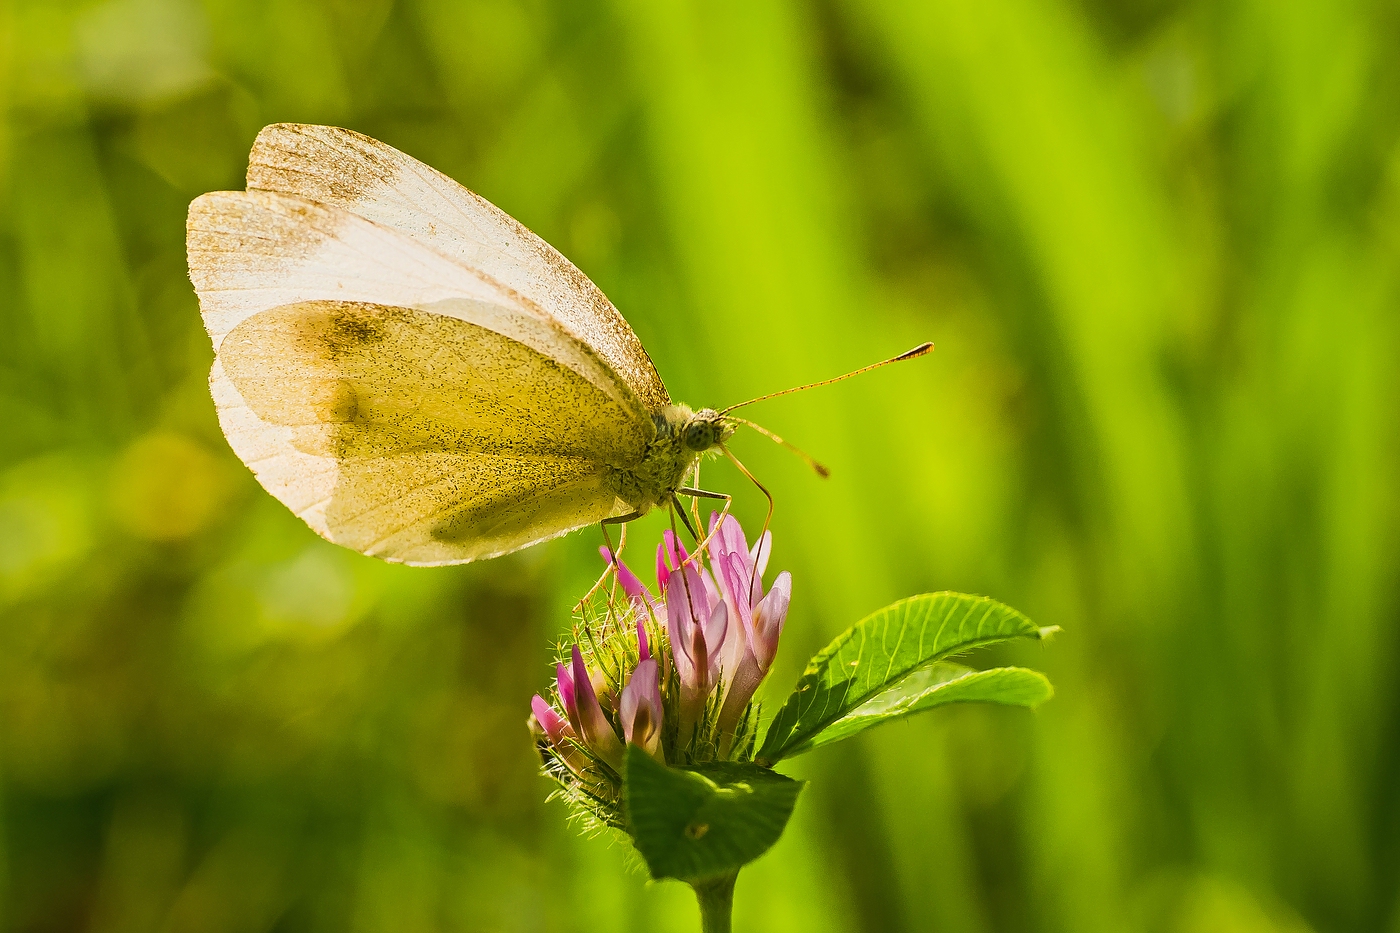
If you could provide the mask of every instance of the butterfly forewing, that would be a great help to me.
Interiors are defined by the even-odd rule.
[[[630,387],[650,412],[659,412],[671,402],[653,364],[630,327],[603,293],[567,259],[507,214],[442,173],[381,142],[346,129],[302,124],[274,124],[261,131],[250,155],[247,180],[249,188],[280,192],[340,207],[380,225],[394,229],[469,268],[479,270],[541,308],[580,341],[588,345]]]
[[[523,343],[570,368],[636,412],[638,422],[650,422],[650,416],[636,393],[587,346],[576,339],[539,307],[478,270],[467,268],[401,233],[338,208],[283,194],[256,191],[208,193],[192,202],[187,225],[187,247],[191,276],[199,294],[202,315],[217,352],[225,334],[253,313],[284,305],[316,299],[366,302],[405,307],[426,307],[476,323]]]

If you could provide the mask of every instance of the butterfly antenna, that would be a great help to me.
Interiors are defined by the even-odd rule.
[[[828,468],[800,448],[771,431],[752,421],[736,416],[733,420],[749,427],[765,436],[799,456],[823,479],[829,478],[830,472]]]
[[[721,416],[735,410],[758,402],[809,389],[833,384],[884,366],[889,364],[917,358],[933,350],[935,345],[931,342],[925,342],[901,354],[860,368],[842,375],[824,380],[786,389],[764,395],[730,406],[720,412]]]

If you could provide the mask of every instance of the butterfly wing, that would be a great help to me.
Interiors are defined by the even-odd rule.
[[[276,123],[261,130],[251,152],[247,178],[248,188],[287,193],[338,207],[406,235],[466,267],[483,272],[546,311],[576,339],[588,345],[634,391],[649,411],[657,413],[671,403],[666,389],[636,335],[604,294],[562,255],[507,214],[442,173],[381,142],[339,127]]]
[[[187,256],[203,319],[217,350],[224,335],[249,315],[281,305],[317,299],[355,301],[420,308],[429,307],[470,321],[521,341],[569,367],[647,419],[645,404],[608,365],[539,306],[478,270],[463,266],[405,235],[335,207],[284,194],[252,191],[208,193],[192,202],[187,223]]]
[[[210,385],[229,442],[267,489],[328,539],[391,560],[420,564],[459,562],[499,554],[629,510],[608,488],[609,471],[638,461],[656,430],[641,400],[594,352],[531,302],[479,271],[464,267],[412,238],[328,205],[267,191],[205,194],[191,205],[188,229],[189,267],[217,353]]]
[[[273,460],[295,459],[331,465],[313,476],[317,490],[300,489],[301,516],[328,540],[383,558],[417,564],[449,563],[494,556],[605,518],[628,508],[617,500],[612,469],[641,455],[631,414],[578,374],[521,343],[462,319],[426,311],[355,302],[307,301],[262,311],[244,320],[224,338],[218,357],[221,373],[242,401],[220,407],[221,420],[233,446],[263,478],[259,453],[270,448]],[[632,439],[632,450],[617,439]]]

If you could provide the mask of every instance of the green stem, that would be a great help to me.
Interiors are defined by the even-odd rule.
[[[733,891],[738,871],[727,875],[692,883],[699,905],[702,924],[702,933],[731,933]]]

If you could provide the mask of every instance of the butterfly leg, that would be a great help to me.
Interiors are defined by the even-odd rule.
[[[767,500],[768,504],[768,509],[760,536],[768,531],[774,509],[774,498],[767,488],[749,471],[727,447],[721,446],[724,455],[760,490]]]
[[[721,449],[726,457],[763,493],[768,503],[767,513],[761,530],[758,539],[761,543],[764,535],[768,532],[774,509],[774,498],[767,488],[743,465],[727,446],[721,445]],[[751,588],[754,582],[750,580]]]
[[[691,480],[686,486],[691,489],[702,489],[701,480],[701,474],[702,458],[697,458],[692,469]],[[700,514],[700,497],[691,496],[690,512],[697,528],[702,527],[704,523]]]
[[[703,540],[699,540],[694,530],[690,528],[689,522],[686,522],[687,528],[691,530],[692,538],[697,540],[696,554],[702,553],[729,512],[732,501],[732,496],[723,493],[719,493],[688,487],[681,487],[676,490],[676,496],[684,495],[692,498],[692,503],[699,498],[720,500],[724,501],[719,518],[713,525]],[[685,513],[676,502],[676,509],[685,521]]]
[[[676,494],[696,498],[696,497],[720,500],[724,500],[727,503],[732,500],[732,496],[728,494],[720,493],[689,487],[680,487],[676,489]]]
[[[638,510],[628,515],[605,519],[600,522],[600,526],[609,554],[609,562],[613,569],[617,570],[617,563],[620,558],[620,554],[625,546],[627,534],[627,524],[636,519],[641,517],[642,513]],[[613,550],[607,526],[611,524],[621,524],[620,537],[617,549]]]
[[[699,542],[699,538],[694,526],[684,510],[680,505],[677,499],[673,496],[670,502],[672,515],[680,518],[682,523],[691,536],[693,541]],[[674,526],[672,530],[674,532]]]
[[[584,595],[575,606],[575,611],[579,611],[610,578],[616,579],[619,554],[626,541],[626,524],[642,516],[643,512],[635,511],[626,515],[606,518],[599,523],[609,555],[609,562],[603,573],[591,588]],[[619,544],[616,551],[612,546],[607,526],[611,524],[622,524]],[[609,603],[611,608],[612,599],[610,594]]]
[[[675,519],[677,514],[697,544],[696,549],[674,568],[672,580],[679,576],[685,594],[686,602],[691,608],[692,617],[699,621],[695,613],[696,597],[691,591],[690,582],[692,575],[678,572],[687,564],[694,564],[699,568],[702,555],[709,540],[709,535],[702,542],[698,537],[692,524],[675,495],[686,494],[696,498],[695,493],[707,498],[730,499],[725,495],[696,490],[690,491],[684,488],[676,490],[669,501],[669,510],[672,536],[676,538]]]

